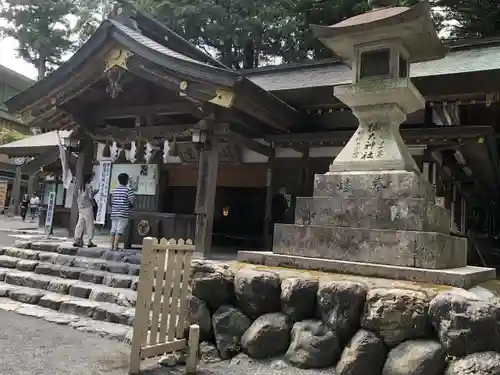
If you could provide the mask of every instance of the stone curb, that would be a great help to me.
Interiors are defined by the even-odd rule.
[[[136,300],[137,294],[134,290],[119,288],[114,288],[103,285],[99,285],[77,280],[71,280],[28,272],[20,271],[16,269],[6,268],[0,268],[0,280],[10,285],[33,288],[75,297],[88,299],[92,301],[113,303],[125,307],[134,307]]]
[[[10,300],[29,305],[37,305],[52,311],[57,311],[61,314],[67,314],[86,318],[91,320],[102,321],[127,326],[132,326],[135,314],[135,309],[122,306],[112,303],[92,300],[56,293],[42,289],[30,287],[13,285],[4,282],[0,282],[0,297],[5,298],[9,298]]]
[[[17,250],[5,250],[10,248],[8,248],[0,249],[0,254],[9,253],[17,258],[36,260],[47,263],[57,264],[61,266],[73,267],[92,270],[109,272],[119,274],[135,276],[139,275],[140,266],[136,264],[128,263],[117,261],[103,259],[91,258],[84,256],[76,256],[57,253],[38,249],[34,250],[13,248]],[[3,260],[6,255],[0,255],[0,266],[3,266]],[[12,269],[14,267],[5,266]]]
[[[0,267],[13,269],[15,268],[21,271],[27,271],[42,275],[52,276],[92,283],[98,285],[104,285],[108,287],[137,290],[138,276],[121,274],[82,267],[76,267],[59,264],[58,259],[54,258],[52,262],[39,261],[40,252],[26,249],[8,248],[4,248],[4,255],[0,255]],[[51,255],[47,257],[50,261]],[[41,257],[45,259],[45,254]],[[64,263],[65,258],[61,259]]]
[[[0,298],[0,310],[14,312],[26,316],[34,317],[52,323],[63,325],[67,325],[81,332],[96,333],[102,337],[124,342],[128,344],[130,343],[132,328],[120,324],[98,321],[66,313],[59,312],[46,308],[38,306],[15,301],[5,298]]]

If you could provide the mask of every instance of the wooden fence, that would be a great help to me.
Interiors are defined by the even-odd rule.
[[[188,349],[186,361],[186,372],[192,373],[197,371],[197,356],[199,340],[199,327],[195,325],[190,325],[188,339],[185,338],[186,324],[186,307],[192,255],[194,248],[191,240],[185,241],[172,239],[167,241],[164,237],[159,243],[156,239],[148,237],[143,240],[140,271],[132,341],[130,365],[129,374],[137,374],[140,369],[140,363],[142,359],[166,354],[181,350]]]

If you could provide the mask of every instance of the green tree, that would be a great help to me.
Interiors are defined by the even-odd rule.
[[[16,130],[6,129],[8,128],[4,128],[0,129],[0,144],[6,144],[26,138],[28,135],[22,133]]]
[[[368,9],[367,0],[276,0],[271,2],[263,0],[135,0],[138,7],[148,12],[196,45],[215,54],[218,59],[226,65],[236,69],[248,67],[247,56],[248,46],[253,44],[255,51],[252,68],[261,64],[300,61],[307,59],[331,57],[333,53],[326,48],[313,36],[310,28],[310,24],[330,25],[364,12]],[[399,5],[415,5],[419,0],[398,0]],[[438,13],[435,21],[440,21]]]
[[[450,37],[456,38],[494,37],[500,35],[500,5],[498,0],[439,0],[438,5],[443,9],[443,17],[449,26]]]
[[[73,43],[70,39],[71,31],[67,16],[74,12],[74,3],[70,0],[2,0],[0,10],[0,17],[7,21],[7,25],[1,28],[2,35],[16,38],[19,44],[17,52],[21,58],[37,67],[39,79],[43,78],[46,73],[61,63],[65,53],[69,51]]]

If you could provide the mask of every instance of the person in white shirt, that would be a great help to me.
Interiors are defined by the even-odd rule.
[[[38,213],[38,211],[40,204],[40,199],[35,192],[32,196],[30,199],[29,205],[30,207],[30,212],[32,220],[34,220]]]

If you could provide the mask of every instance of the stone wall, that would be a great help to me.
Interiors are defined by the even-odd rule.
[[[196,260],[193,265],[188,321],[200,325],[202,337],[200,348],[202,360],[209,362],[232,358],[242,352],[255,359],[280,357],[294,366],[302,368],[334,368],[337,375],[458,375],[466,374],[489,375],[500,374],[500,301],[484,302],[468,291],[446,290],[440,292],[397,288],[374,288],[365,283],[342,280],[325,282],[303,277],[284,277],[270,270],[245,268],[232,270],[229,266]]]

